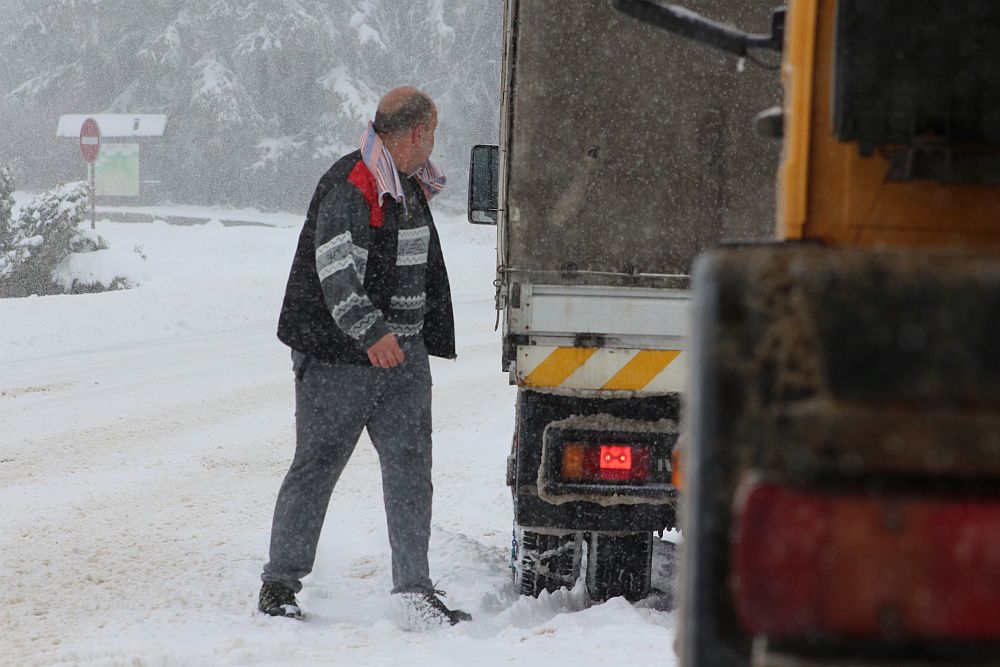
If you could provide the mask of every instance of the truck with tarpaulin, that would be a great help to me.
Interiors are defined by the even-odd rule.
[[[512,492],[514,520],[512,560],[520,592],[533,596],[585,579],[591,597],[641,599],[654,590],[654,551],[668,561],[670,544],[657,537],[678,527],[678,491],[673,472],[685,392],[691,261],[702,251],[725,240],[748,241],[768,235],[773,214],[773,176],[778,148],[763,139],[746,140],[745,125],[779,90],[771,75],[695,57],[700,51],[692,44],[663,45],[662,32],[626,17],[605,1],[507,0],[499,145],[474,148],[470,176],[470,222],[498,225],[496,297],[502,334],[501,365],[517,388],[516,423],[506,476]],[[733,20],[748,20],[760,3],[711,1],[707,4]]]

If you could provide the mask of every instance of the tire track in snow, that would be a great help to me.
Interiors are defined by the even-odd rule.
[[[291,391],[286,364],[266,363],[248,380],[243,370],[247,357],[267,358],[269,350],[227,352],[227,335],[194,342],[199,353],[185,354],[192,341],[104,354],[96,361],[89,355],[61,357],[57,364],[32,371],[74,377],[99,372],[105,380],[85,398],[75,391],[39,395],[44,400],[0,405],[0,414],[9,436],[0,450],[0,504],[5,510],[0,536],[0,567],[16,585],[0,588],[1,654],[18,657],[18,664],[52,664],[65,645],[88,640],[72,632],[115,632],[115,623],[143,622],[164,606],[181,609],[215,603],[231,609],[245,608],[245,591],[222,603],[226,590],[204,591],[204,582],[232,576],[233,554],[219,559],[217,551],[227,543],[227,532],[247,509],[248,495],[271,496],[291,453],[287,443],[292,437]],[[109,404],[130,407],[134,416],[108,419]],[[262,514],[254,523],[266,525],[267,502],[261,496],[249,505]],[[82,399],[94,410],[88,423],[79,425]],[[38,421],[44,436],[24,437]],[[224,391],[205,380],[214,374]],[[135,378],[156,379],[151,387]],[[256,548],[244,558],[260,559]]]

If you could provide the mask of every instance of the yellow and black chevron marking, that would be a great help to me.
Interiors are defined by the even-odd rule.
[[[598,348],[523,346],[518,348],[516,375],[519,385],[533,387],[555,387],[589,389],[645,391],[683,391],[685,380],[683,351],[677,350],[637,350]]]

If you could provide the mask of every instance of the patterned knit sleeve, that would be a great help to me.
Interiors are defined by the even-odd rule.
[[[363,286],[368,255],[369,225],[369,208],[361,193],[353,186],[345,184],[331,190],[322,201],[318,213],[315,238],[316,252],[316,267],[326,303],[337,326],[366,350],[390,331],[380,310],[372,304]]]

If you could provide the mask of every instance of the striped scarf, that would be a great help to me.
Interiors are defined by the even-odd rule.
[[[374,130],[372,121],[369,121],[361,137],[360,146],[362,159],[374,177],[378,190],[378,202],[381,207],[383,197],[387,194],[405,206],[403,189],[399,174],[391,155],[382,140]],[[423,189],[425,198],[429,201],[444,189],[447,180],[443,171],[433,161],[427,160],[414,174]]]

